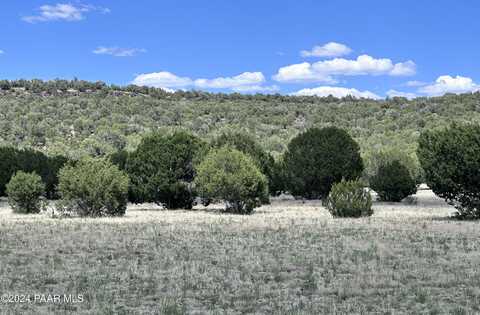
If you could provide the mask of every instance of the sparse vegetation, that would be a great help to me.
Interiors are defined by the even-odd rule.
[[[367,216],[371,216],[373,214],[372,201],[370,194],[363,186],[361,182],[357,180],[348,181],[343,179],[341,182],[334,184],[328,196],[324,201],[324,205],[334,217],[351,217],[355,218]]]
[[[16,146],[0,148],[0,194],[7,192],[13,212],[0,206],[0,279],[0,293],[15,290],[85,294],[85,304],[10,304],[7,313],[126,313],[135,312],[175,314],[210,313],[318,314],[325,313],[479,313],[478,280],[476,276],[478,222],[464,222],[461,227],[445,219],[453,209],[431,196],[426,201],[421,191],[407,202],[395,205],[373,203],[365,182],[378,192],[381,200],[397,201],[413,193],[424,177],[435,193],[457,208],[460,218],[479,218],[480,126],[455,124],[448,128],[421,133],[416,157],[415,152],[419,131],[455,121],[480,121],[478,107],[480,93],[416,99],[393,98],[382,101],[273,95],[214,94],[196,91],[168,93],[160,89],[131,86],[125,88],[76,80],[75,81],[0,81],[1,144]],[[45,188],[47,197],[55,199],[58,184],[59,201],[50,203],[64,214],[91,218],[52,221],[47,215],[21,216],[16,212],[38,213]],[[204,206],[191,211],[150,211],[137,203],[127,210],[127,194],[134,203],[154,202],[170,209],[191,209],[200,195]],[[316,201],[275,200],[266,207],[270,191],[273,196],[285,191],[307,199],[323,198],[323,207]],[[218,215],[219,202],[225,202],[227,212],[249,214],[258,207],[256,216]],[[124,216],[114,220],[105,216]],[[367,161],[364,169],[361,155]]]
[[[333,219],[318,201],[272,201],[271,205],[260,207],[252,216],[220,215],[213,211],[180,211],[170,212],[150,210],[145,206],[131,206],[124,217],[113,218],[54,220],[37,216],[16,215],[0,203],[0,266],[0,292],[14,291],[84,295],[84,302],[68,304],[42,303],[2,304],[2,312],[9,314],[51,314],[62,313],[91,314],[136,312],[168,314],[182,313],[191,314],[255,313],[274,314],[396,314],[400,313],[419,314],[437,310],[442,315],[461,311],[467,314],[479,313],[480,307],[480,280],[477,276],[480,229],[480,221],[458,223],[443,219],[456,210],[424,190],[416,196],[419,201],[417,205],[398,204],[394,206],[374,203],[374,215],[368,218],[346,219]]]
[[[110,216],[120,216],[124,215],[127,207],[128,185],[128,178],[126,174],[108,161],[104,159],[99,159],[88,158],[79,161],[73,165],[68,165],[60,170],[58,187],[61,199],[56,208],[62,213],[66,215],[72,215],[93,217]]]
[[[26,214],[38,213],[42,210],[43,206],[42,198],[45,194],[45,185],[42,181],[41,177],[35,173],[26,173],[22,171],[18,171],[12,177],[6,186],[6,192],[8,196],[8,202],[14,212]]]

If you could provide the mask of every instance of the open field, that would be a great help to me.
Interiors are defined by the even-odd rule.
[[[105,314],[247,314],[317,314],[321,313],[392,314],[468,314],[480,312],[480,227],[478,222],[462,222],[446,219],[454,210],[427,191],[420,191],[416,196],[417,202],[397,204],[374,203],[375,214],[371,218],[353,219],[333,219],[319,202],[276,201],[259,209],[251,216],[227,215],[211,209],[199,209],[192,211],[161,211],[139,206],[130,207],[125,217],[102,219],[54,219],[39,215],[14,215],[4,203],[0,211],[0,294],[84,294],[84,302],[74,304],[30,303],[0,304],[1,314],[47,314],[56,313]]]

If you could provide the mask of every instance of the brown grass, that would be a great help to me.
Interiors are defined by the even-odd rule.
[[[338,313],[375,314],[467,314],[480,312],[479,223],[458,221],[446,219],[454,210],[428,192],[422,191],[416,196],[417,204],[396,204],[376,203],[374,217],[358,219],[333,219],[319,202],[280,200],[259,209],[251,216],[230,215],[217,212],[214,207],[189,211],[163,211],[147,205],[130,207],[125,217],[106,219],[52,219],[45,215],[14,215],[7,206],[0,209],[0,294],[83,294],[86,302],[77,304],[0,304],[3,313],[34,314],[68,313],[93,314],[248,314],[327,314]]]

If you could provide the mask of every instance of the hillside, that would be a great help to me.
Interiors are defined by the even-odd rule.
[[[383,147],[396,147],[407,152],[414,152],[417,137],[423,128],[433,128],[455,121],[480,122],[480,93],[457,95],[452,94],[434,98],[419,98],[412,100],[400,98],[378,101],[364,99],[342,98],[299,97],[276,95],[213,94],[204,92],[184,92],[168,93],[160,89],[131,86],[123,87],[109,86],[101,82],[71,81],[58,80],[45,82],[38,80],[20,81],[0,81],[0,144],[35,148],[51,154],[60,153],[73,157],[78,157],[86,154],[97,155],[107,154],[121,148],[134,149],[143,134],[156,129],[184,128],[204,138],[209,138],[226,129],[243,130],[254,134],[263,147],[275,155],[281,154],[292,137],[309,127],[331,125],[346,128],[360,144],[364,154]]]

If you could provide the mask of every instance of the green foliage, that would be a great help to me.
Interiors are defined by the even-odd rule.
[[[443,198],[457,209],[459,218],[472,219],[476,219],[480,218],[480,125],[467,124],[463,125],[454,124],[447,128],[426,131],[421,134],[417,153],[421,164],[424,170],[427,184],[432,189],[434,193]]]
[[[195,175],[194,164],[203,152],[205,144],[198,138],[188,133],[180,131],[172,134],[165,134],[155,133],[143,138],[137,150],[129,155],[126,168],[131,181],[131,199],[135,202],[139,203],[144,202],[154,202],[158,204],[162,204],[169,209],[174,209],[183,208],[188,209],[192,208],[195,196],[195,193],[191,184]]]
[[[240,132],[227,132],[223,133],[212,141],[212,147],[216,148],[220,148],[224,146],[230,146],[252,157],[252,158],[263,174],[267,177],[269,185],[269,190],[272,195],[278,195],[281,191],[281,187],[279,187],[278,182],[273,181],[279,180],[274,177],[278,174],[274,174],[275,170],[275,161],[272,155],[268,154],[255,140],[251,135]]]
[[[35,173],[26,173],[22,171],[17,171],[6,186],[6,190],[8,197],[8,202],[14,212],[27,214],[34,213],[39,213],[42,209],[44,205],[41,198],[45,193],[45,185],[42,181],[41,177]]]
[[[284,157],[286,177],[287,177],[287,189],[295,196],[301,196],[308,199],[323,198],[327,196],[333,184],[344,178],[348,180],[358,178],[361,174],[363,169],[363,165],[359,150],[359,146],[349,135],[346,131],[335,127],[328,127],[321,129],[313,128],[301,134],[293,139],[290,143]]]
[[[5,196],[6,192],[6,186],[11,177],[12,177],[19,168],[17,161],[17,150],[11,147],[0,147],[0,192],[1,196]]]
[[[334,217],[354,217],[354,218],[366,216],[370,216],[373,214],[372,201],[370,194],[363,186],[361,182],[357,180],[350,181],[342,180],[341,182],[334,184],[328,196],[324,201],[324,205]]]
[[[346,130],[359,144],[364,157],[383,148],[396,148],[411,155],[415,152],[418,137],[422,129],[448,125],[451,121],[466,122],[480,122],[480,92],[431,98],[418,98],[411,100],[396,98],[378,101],[364,99],[305,96],[267,95],[216,94],[199,91],[179,91],[168,93],[161,89],[133,86],[120,87],[98,82],[55,80],[50,81],[32,80],[5,81],[0,82],[0,114],[0,145],[11,145],[17,147],[28,147],[43,151],[49,155],[64,155],[71,159],[77,159],[89,154],[100,155],[109,154],[125,147],[132,151],[136,149],[141,136],[158,129],[169,130],[181,127],[202,138],[210,139],[223,130],[244,130],[255,137],[263,148],[277,158],[285,151],[288,143],[292,138],[309,128],[320,128],[333,125]]]
[[[416,193],[417,187],[415,182],[406,166],[404,166],[399,160],[394,160],[381,165],[380,165],[375,175],[370,179],[370,186],[379,196],[380,200],[398,202],[408,196]]]
[[[47,156],[41,152],[29,149],[18,149],[11,147],[0,147],[0,195],[4,196],[6,184],[13,174],[18,171],[30,172],[34,172],[40,175],[46,186],[46,196],[51,199],[56,198],[56,186],[58,183],[58,170],[68,161],[64,156]]]
[[[108,160],[113,164],[117,166],[120,170],[126,170],[126,167],[129,153],[125,150],[119,150],[113,153],[108,156]]]
[[[108,160],[88,158],[79,161],[73,165],[68,165],[60,170],[58,187],[60,195],[62,199],[57,205],[57,209],[66,214],[95,217],[104,216],[121,216],[125,214],[127,204],[128,184],[128,176],[116,166],[111,164]]]
[[[227,211],[244,214],[248,214],[252,212],[254,208],[260,206],[262,200],[268,197],[268,184],[267,180],[251,157],[237,150],[230,147],[224,147],[210,151],[197,169],[197,176],[195,179],[196,186],[201,197],[209,199],[224,200],[227,204]]]
[[[414,152],[406,152],[400,148],[396,147],[384,147],[384,148],[374,151],[369,152],[363,156],[363,161],[365,162],[364,179],[368,182],[377,174],[380,166],[390,163],[396,160],[408,169],[410,175],[414,180],[416,184],[424,183],[425,179],[423,170],[417,157]]]

